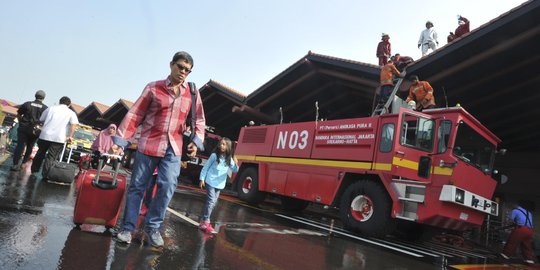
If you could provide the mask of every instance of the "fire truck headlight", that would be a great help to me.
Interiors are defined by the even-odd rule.
[[[465,191],[460,189],[457,189],[456,187],[455,200],[458,204],[459,203],[463,204],[464,203]]]

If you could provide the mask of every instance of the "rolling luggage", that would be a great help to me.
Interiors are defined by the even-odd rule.
[[[97,171],[94,169],[90,169],[80,174],[77,185],[79,186],[76,202],[74,209],[74,215],[73,222],[78,226],[82,224],[90,224],[103,225],[107,228],[111,228],[115,226],[120,212],[121,204],[123,200],[126,189],[126,177],[118,172],[119,168],[119,163],[113,172],[102,172],[103,159],[100,159]]]
[[[75,178],[77,167],[77,165],[69,163],[73,151],[73,147],[71,145],[69,154],[66,162],[62,162],[63,157],[68,143],[65,143],[59,159],[52,164],[47,173],[47,178],[51,181],[67,183],[71,184]]]

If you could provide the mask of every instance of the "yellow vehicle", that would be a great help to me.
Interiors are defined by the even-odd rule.
[[[81,155],[89,154],[92,152],[91,147],[92,144],[96,138],[94,131],[91,126],[80,124],[79,125],[73,134],[73,138],[71,144],[73,147],[72,160],[76,162],[80,159]]]

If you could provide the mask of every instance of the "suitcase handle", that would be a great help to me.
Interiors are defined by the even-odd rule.
[[[118,186],[117,179],[117,178],[119,171],[120,162],[117,163],[114,169],[114,172],[112,181],[101,181],[99,180],[101,173],[101,172],[103,165],[103,158],[100,158],[98,162],[98,166],[96,175],[96,179],[95,177],[92,182],[93,186],[103,189],[109,190],[110,189],[114,189]],[[119,159],[120,160],[122,156],[121,155],[117,155],[105,153],[104,153],[100,156],[109,158],[111,157],[115,157]]]
[[[98,177],[97,177],[93,179],[92,184],[94,186],[101,189],[105,190],[109,190],[116,189],[118,185],[118,183],[115,178],[115,180],[111,182],[105,181],[100,181],[99,182]]]
[[[65,152],[65,150],[67,146],[67,141],[66,141],[63,146],[63,148],[61,154],[59,158],[59,162],[62,162],[63,157]],[[70,163],[70,159],[72,154],[73,148],[73,144],[70,144],[70,150],[66,163]]]

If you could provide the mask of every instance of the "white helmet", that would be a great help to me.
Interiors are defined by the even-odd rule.
[[[416,102],[413,100],[409,101],[407,104],[410,106],[408,107],[415,108],[416,108]]]

